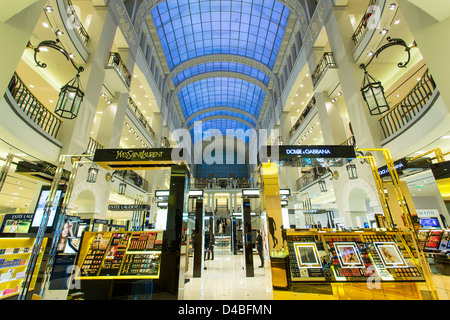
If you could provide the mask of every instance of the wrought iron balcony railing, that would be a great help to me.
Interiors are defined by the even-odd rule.
[[[428,70],[426,71],[417,84],[406,97],[389,111],[381,118],[379,120],[385,138],[390,136],[402,128],[406,126],[406,124],[413,120],[418,113],[425,107],[436,89],[436,85]]]
[[[86,30],[82,24],[77,14],[71,1],[72,0],[66,0],[67,4],[68,11],[71,27],[75,29],[79,35],[84,44],[85,44],[87,47],[90,40],[90,37]]]
[[[365,30],[366,30],[369,19],[372,14],[371,10],[366,10],[366,11],[355,31],[352,36],[352,40],[355,45],[360,41],[363,36]],[[369,8],[374,5],[378,1],[376,0],[370,0],[368,7]]]
[[[132,99],[133,98],[129,97],[128,100],[129,105],[132,110],[135,114],[141,123],[145,128],[153,139],[155,138],[155,134],[154,130],[153,130],[142,112],[136,104]]]
[[[337,64],[336,63],[332,52],[325,52],[320,60],[317,65],[311,77],[313,86],[316,86],[319,80],[326,71],[330,68],[337,68]]]
[[[290,137],[294,136],[293,135],[300,126],[306,117],[310,112],[313,108],[316,102],[315,97],[313,96],[297,120],[294,124],[290,131]]]
[[[121,58],[120,54],[116,52],[111,52],[108,60],[107,67],[112,67],[116,69],[128,87],[130,86],[131,80],[131,74],[125,65],[125,64]]]
[[[57,135],[62,122],[39,101],[24,84],[17,74],[15,73],[10,82],[8,88],[12,96],[18,105],[31,120],[46,132],[53,137],[56,138]]]
[[[86,152],[86,154],[94,154],[97,148],[98,149],[102,149],[105,147],[91,137],[89,137],[89,140]]]

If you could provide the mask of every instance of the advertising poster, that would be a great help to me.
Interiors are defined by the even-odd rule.
[[[6,214],[3,219],[0,231],[2,233],[28,233],[29,227],[30,227],[33,216],[32,214]]]

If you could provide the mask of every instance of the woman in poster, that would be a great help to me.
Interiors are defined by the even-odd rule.
[[[60,251],[64,250],[65,245],[67,240],[69,236],[72,237],[73,237],[73,225],[67,221],[66,221],[63,226],[62,232],[61,233],[60,240],[58,244],[57,250]]]
[[[19,222],[18,220],[14,220],[9,230],[8,229],[8,233],[17,233],[19,230]]]

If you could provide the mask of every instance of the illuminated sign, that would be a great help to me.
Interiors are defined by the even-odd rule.
[[[394,162],[394,167],[397,172],[397,173],[401,173],[403,169],[406,169],[407,167],[407,163],[406,159],[401,159]],[[390,176],[389,170],[386,165],[382,167],[378,168],[378,170],[380,177]]]
[[[203,191],[204,190],[189,190],[189,197],[202,197],[204,196]]]
[[[285,149],[286,155],[331,155],[331,151],[328,149]]]
[[[259,189],[242,189],[242,197],[253,198],[259,197]]]
[[[131,204],[119,204],[117,205],[108,205],[108,210],[113,211],[125,211],[144,210],[149,210],[151,206],[142,204],[141,205]]]
[[[278,146],[280,160],[282,159],[295,157],[310,158],[356,158],[355,150],[353,146],[326,145],[310,146],[283,145],[282,145]]]
[[[170,190],[156,190],[155,193],[155,197],[169,197],[170,193]]]

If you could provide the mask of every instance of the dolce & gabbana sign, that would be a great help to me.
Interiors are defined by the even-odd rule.
[[[353,146],[339,146],[331,145],[309,146],[297,146],[293,145],[289,146],[283,145],[278,146],[279,150],[279,155],[280,159],[287,158],[297,157],[312,158],[355,158],[356,156]]]

